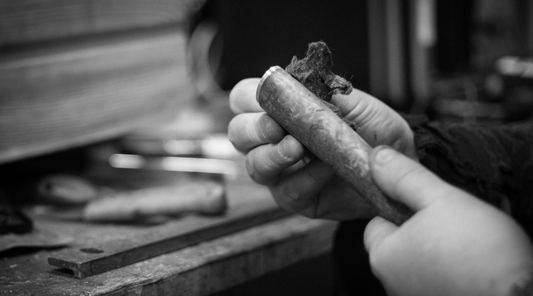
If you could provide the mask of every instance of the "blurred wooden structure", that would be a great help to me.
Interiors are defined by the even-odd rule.
[[[0,164],[110,138],[133,129],[171,119],[175,112],[192,98],[185,57],[188,18],[203,4],[204,0],[158,0],[154,1],[96,0],[64,0],[60,1],[44,0],[8,0],[0,2]]]

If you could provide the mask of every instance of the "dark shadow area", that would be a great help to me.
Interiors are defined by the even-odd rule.
[[[244,295],[265,296],[269,295],[285,296],[301,295],[314,296],[328,296],[336,294],[333,263],[331,254],[326,254],[311,260],[307,260],[286,268],[274,273],[265,275],[259,278],[234,287],[222,292],[213,294],[217,296]]]

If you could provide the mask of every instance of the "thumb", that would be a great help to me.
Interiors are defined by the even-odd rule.
[[[384,239],[385,239],[398,228],[395,224],[379,216],[376,216],[368,223],[365,229],[364,234],[364,244],[367,252],[371,253],[375,248],[379,247]]]
[[[391,148],[387,146],[378,146],[371,151],[370,158],[370,168],[373,179],[376,184],[387,196],[404,204],[416,211],[420,210],[424,208],[447,193],[453,188],[420,164]]]
[[[363,111],[370,105],[380,102],[382,102],[369,94],[360,90],[353,88],[349,94],[335,94],[332,96],[331,103],[338,107],[341,111],[341,115],[345,116],[357,110]],[[355,120],[360,116],[353,116]]]

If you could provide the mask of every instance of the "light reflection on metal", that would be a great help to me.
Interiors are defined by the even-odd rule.
[[[235,161],[218,159],[179,157],[148,157],[132,154],[112,154],[109,159],[109,163],[113,168],[132,169],[138,169],[159,170],[181,172],[187,172],[208,173],[230,175],[237,175],[238,171]]]

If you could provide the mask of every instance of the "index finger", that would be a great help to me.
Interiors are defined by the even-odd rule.
[[[260,78],[249,78],[242,80],[235,85],[231,91],[229,96],[230,106],[231,110],[236,114],[244,113],[249,112],[262,112],[263,110],[258,103],[256,99],[256,93]]]

